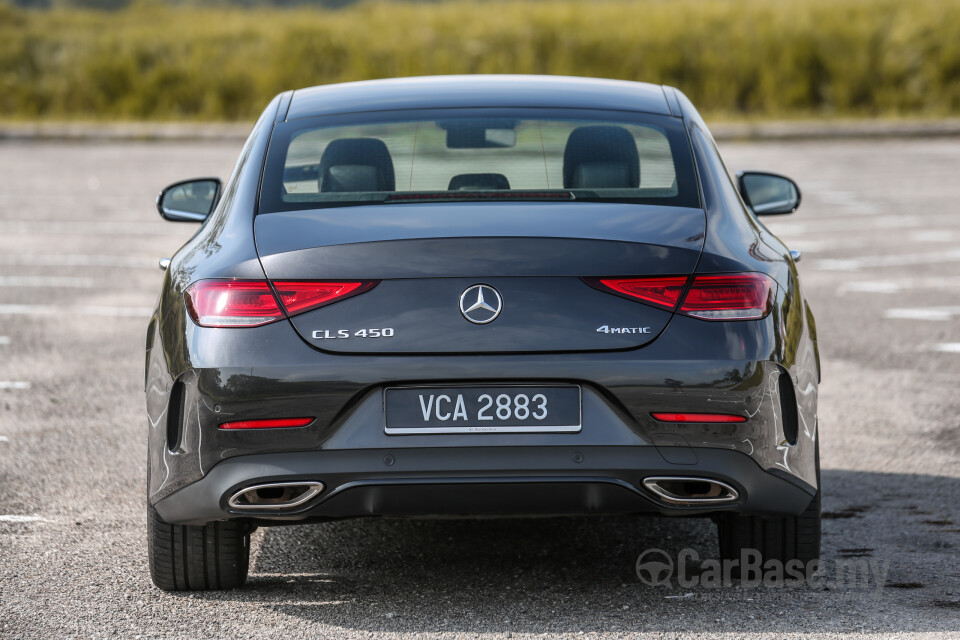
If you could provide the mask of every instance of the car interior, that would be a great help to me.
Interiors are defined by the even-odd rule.
[[[634,136],[622,126],[592,125],[575,128],[568,138],[563,157],[563,188],[568,189],[607,189],[638,188],[640,183],[640,161]],[[340,138],[329,143],[322,155],[318,169],[319,191],[323,193],[342,192],[375,192],[394,191],[396,187],[394,164],[386,144],[378,138]],[[455,175],[449,182],[448,191],[507,190],[511,188],[507,177],[499,173],[466,173]]]

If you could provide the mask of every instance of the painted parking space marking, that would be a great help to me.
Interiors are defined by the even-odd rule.
[[[176,231],[168,227],[153,223],[145,223],[125,221],[108,222],[94,221],[36,220],[0,220],[0,234],[33,234],[66,235],[89,234],[100,236],[107,235],[139,235],[159,237],[165,235],[177,235]]]
[[[956,235],[953,230],[945,229],[927,229],[929,230],[916,231],[909,233],[909,241],[920,243],[928,243],[951,242],[955,241]]]
[[[960,314],[960,307],[930,307],[928,308],[901,308],[889,309],[885,311],[884,317],[890,319],[924,320],[927,321],[949,321]]]
[[[0,257],[0,265],[21,266],[99,267],[122,268],[145,268],[156,269],[156,263],[148,258],[137,256],[97,255],[81,254],[7,254]]]
[[[5,346],[10,344],[10,338],[7,336],[0,336],[0,346]]]
[[[880,212],[880,208],[878,204],[871,202],[865,201],[860,194],[850,191],[833,190],[828,188],[821,188],[813,187],[811,193],[815,193],[818,200],[827,206],[836,207],[843,209],[845,213],[853,215],[862,215],[864,216],[875,215]]]
[[[0,287],[56,288],[94,288],[96,284],[94,280],[90,278],[75,277],[67,276],[0,276]]]
[[[33,305],[21,304],[19,305],[0,305],[0,315],[55,315],[59,316],[70,315],[80,315],[114,317],[132,317],[137,318],[150,317],[154,311],[150,308],[144,307],[81,306],[73,307],[64,307],[56,305]]]
[[[842,238],[823,239],[801,238],[794,241],[792,240],[788,243],[792,249],[800,249],[804,254],[821,253],[832,251],[848,251],[852,249],[859,249],[867,246],[867,242],[864,238],[841,237]]]
[[[26,390],[30,388],[31,384],[25,381],[6,381],[0,380],[0,390]]]
[[[795,235],[810,233],[824,233],[831,235],[841,231],[863,231],[873,229],[900,229],[924,226],[930,223],[917,216],[878,216],[870,219],[869,226],[862,219],[852,218],[848,219],[834,218],[827,220],[820,220],[815,223],[811,222],[774,222],[769,224],[770,228],[780,236]]]
[[[960,262],[960,249],[954,249],[949,251],[908,254],[873,256],[864,256],[852,258],[832,259],[825,259],[814,262],[812,266],[817,269],[839,271],[854,271],[866,268],[874,268],[944,263],[945,262]]]
[[[960,343],[956,342],[951,343],[937,343],[929,346],[927,350],[946,353],[960,354]]]
[[[850,292],[867,293],[892,294],[918,289],[931,289],[960,288],[960,277],[931,277],[929,278],[907,278],[886,280],[852,281],[841,284],[835,291],[839,296]]]
[[[38,516],[14,515],[0,515],[0,523],[28,523],[42,521],[42,518]]]

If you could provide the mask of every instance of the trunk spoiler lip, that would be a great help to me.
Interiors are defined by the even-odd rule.
[[[598,240],[665,246],[701,251],[707,231],[707,218],[705,209],[659,205],[572,201],[528,201],[446,202],[410,202],[399,208],[376,205],[351,207],[348,215],[339,207],[273,213],[255,216],[254,227],[257,250],[260,258],[305,249],[400,240],[503,238]]]

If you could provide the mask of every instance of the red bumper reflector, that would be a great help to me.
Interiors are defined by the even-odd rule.
[[[231,430],[234,429],[255,429],[278,428],[301,427],[305,426],[313,422],[314,418],[284,418],[282,419],[260,419],[229,422],[220,424],[219,429]]]
[[[721,414],[693,413],[673,413],[655,412],[650,415],[657,420],[663,422],[686,423],[740,423],[745,422],[747,418],[739,415]]]

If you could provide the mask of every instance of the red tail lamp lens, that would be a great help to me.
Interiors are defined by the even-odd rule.
[[[736,274],[734,275],[702,275],[695,278],[680,307],[681,312],[694,317],[710,320],[740,320],[762,318],[771,310],[771,293],[776,285],[770,277],[762,274]]]
[[[311,310],[367,291],[374,287],[379,281],[320,282],[298,282],[285,281],[272,283],[286,311],[291,316]]]
[[[747,418],[739,415],[699,413],[673,413],[655,412],[650,415],[655,419],[662,422],[687,423],[739,423],[746,422]]]
[[[599,285],[622,295],[668,309],[674,309],[679,300],[687,281],[687,277],[674,277],[630,278],[609,278],[587,279],[588,284],[594,286]]]
[[[192,318],[198,325],[206,327],[249,327],[262,325],[282,318],[283,314],[267,282],[201,280],[190,286],[186,292],[186,303],[187,309]]]
[[[364,292],[377,285],[379,281],[321,282],[275,282],[274,287],[283,305],[282,310],[269,284],[264,281],[200,280],[186,290],[186,306],[191,317],[198,325],[206,327],[251,327],[263,325],[284,318],[284,308],[289,316],[296,315]]]
[[[313,422],[314,418],[284,418],[280,419],[261,419],[227,422],[219,425],[219,429],[227,430],[246,429],[265,429],[280,428],[303,427]]]
[[[585,282],[596,288],[628,297],[666,309],[674,310],[680,300],[679,312],[696,318],[708,320],[743,320],[763,318],[769,313],[776,284],[769,276],[757,273],[719,275],[699,275],[694,277],[685,294],[688,278],[683,276],[673,277],[626,278],[584,278]]]

